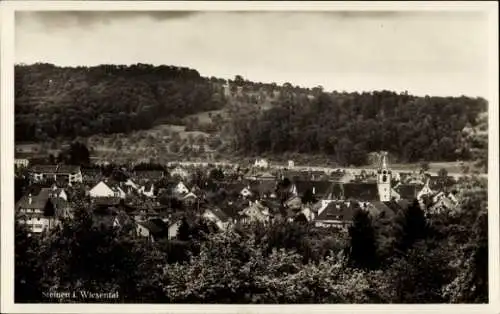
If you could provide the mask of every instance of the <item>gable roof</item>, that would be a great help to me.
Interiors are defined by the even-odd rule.
[[[364,201],[378,201],[379,199],[378,188],[376,183],[343,183],[344,198],[347,200],[351,199],[355,200]]]
[[[159,236],[159,235],[163,235],[167,233],[168,231],[169,225],[168,225],[160,219],[150,219],[148,220],[143,222],[139,222],[138,224],[149,230],[151,234]]]
[[[375,201],[369,203],[366,209],[369,211],[372,216],[378,216],[382,214],[386,216],[391,216],[395,213],[391,207],[395,207],[392,204],[390,208],[389,205],[390,202],[385,202]]]
[[[134,171],[134,176],[141,179],[150,179],[154,180],[163,178],[164,174],[165,173],[161,170],[138,170]]]
[[[254,191],[261,195],[268,193],[272,193],[275,192],[276,188],[276,181],[272,180],[258,180],[260,181],[255,181],[250,183],[250,189]]]
[[[38,173],[46,173],[55,174],[57,171],[58,166],[56,165],[34,165],[30,167],[31,172]]]
[[[352,221],[354,214],[355,209],[352,202],[339,201],[333,201],[328,204],[318,215],[315,220],[331,220],[348,221]]]
[[[30,201],[30,193],[26,194],[17,202],[16,207],[16,208],[35,209],[44,209],[47,204],[50,200],[50,188],[42,188],[35,194],[36,193],[31,193],[31,204]]]
[[[223,222],[225,222],[229,220],[229,217],[226,215],[227,214],[220,209],[215,207],[213,208],[206,209],[209,211],[213,213],[217,218]]]
[[[59,165],[57,168],[57,173],[60,174],[72,174],[76,173],[81,170],[81,167],[77,165]]]
[[[401,184],[395,188],[395,191],[399,194],[402,199],[413,200],[417,198],[417,194],[418,194],[422,187],[422,186],[414,184]]]

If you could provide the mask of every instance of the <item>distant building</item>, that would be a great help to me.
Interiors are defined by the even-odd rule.
[[[289,169],[293,169],[295,167],[294,162],[293,160],[288,160],[288,167]]]
[[[174,177],[178,176],[179,177],[183,179],[187,179],[189,175],[189,173],[188,171],[184,169],[179,166],[175,167],[170,173],[171,176]]]
[[[30,193],[22,197],[16,204],[16,211],[18,214],[19,223],[26,225],[29,231],[33,233],[40,233],[50,229],[55,226],[56,222],[55,207],[50,198],[50,188],[43,188],[35,194]]]
[[[269,168],[269,162],[265,159],[257,159],[254,164],[254,167],[265,169]]]
[[[111,197],[124,199],[126,197],[126,193],[116,184],[108,182],[101,181],[90,190],[89,193],[90,197],[97,198],[111,198]]]
[[[37,182],[48,179],[51,180],[68,183],[69,184],[79,183],[83,182],[83,177],[82,172],[80,166],[72,165],[33,165],[30,170],[34,181]]]
[[[15,167],[18,168],[27,168],[29,165],[29,160],[25,158],[16,158],[14,161]]]

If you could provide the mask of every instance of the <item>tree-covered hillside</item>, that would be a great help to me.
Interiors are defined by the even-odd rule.
[[[476,160],[487,152],[467,130],[488,127],[481,119],[487,110],[487,101],[481,98],[459,97],[420,97],[386,91],[367,93],[326,93],[321,87],[303,88],[286,83],[282,85],[249,81],[238,75],[232,80],[201,77],[196,70],[169,66],[135,65],[130,66],[104,65],[93,67],[62,68],[48,64],[16,65],[16,141],[44,141],[60,137],[69,139],[99,134],[128,133],[135,130],[147,130],[159,124],[185,125],[187,131],[200,131],[210,136],[209,142],[222,143],[213,147],[225,155],[266,156],[283,156],[293,154],[325,156],[341,165],[361,165],[369,163],[369,153],[384,150],[389,151],[397,162]],[[149,145],[154,146],[155,136],[157,141],[162,140],[153,134]],[[175,137],[163,137],[173,143]],[[471,146],[480,150],[473,152]]]
[[[233,116],[234,149],[242,152],[262,154],[269,153],[280,154],[284,152],[323,154],[331,156],[342,165],[362,165],[368,162],[369,153],[384,150],[388,151],[401,162],[413,162],[422,160],[445,161],[468,160],[472,158],[463,129],[467,126],[475,126],[479,121],[479,114],[487,110],[487,102],[483,99],[463,97],[418,97],[386,91],[370,93],[323,93],[313,98],[284,91],[270,110],[250,112],[246,114],[237,114]]]
[[[15,76],[16,141],[33,140],[43,140],[60,136],[66,137],[85,136],[100,133],[127,133],[133,130],[150,128],[159,121],[178,123],[184,116],[203,111],[214,110],[222,107],[225,101],[220,87],[201,77],[197,71],[191,69],[165,66],[155,66],[140,64],[128,66],[103,65],[95,67],[58,67],[48,64],[37,64],[26,66],[16,66]]]

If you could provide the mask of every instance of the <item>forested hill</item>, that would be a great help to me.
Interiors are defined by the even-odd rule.
[[[58,136],[73,137],[77,135],[84,136],[100,133],[126,133],[133,130],[150,128],[159,121],[170,123],[178,123],[182,117],[198,112],[218,109],[224,106],[225,101],[220,87],[201,77],[197,71],[191,69],[167,66],[154,66],[141,64],[129,66],[103,65],[95,67],[59,67],[49,64],[37,64],[33,65],[20,65],[15,67],[15,85],[16,141],[41,140]]]
[[[481,98],[461,97],[420,97],[386,91],[355,93],[324,92],[320,86],[310,89],[286,84],[251,82],[238,75],[232,80],[202,77],[196,70],[169,66],[156,66],[140,64],[128,66],[104,65],[93,67],[59,67],[48,64],[16,65],[15,77],[16,141],[42,141],[59,137],[71,138],[110,133],[128,133],[134,130],[146,130],[160,124],[185,125],[189,130],[208,132],[211,138],[220,143],[216,148],[224,154],[282,156],[295,153],[326,156],[342,165],[366,165],[371,152],[388,150],[397,162],[475,160],[478,154],[486,156],[487,138],[479,138],[463,133],[464,129],[488,128],[484,121],[484,114],[487,110],[487,101]],[[202,126],[195,114],[218,110]],[[471,148],[475,149],[475,156],[470,155]]]
[[[413,162],[423,160],[446,161],[471,160],[470,149],[474,145],[482,147],[488,143],[471,143],[462,131],[465,127],[478,126],[487,108],[487,101],[480,98],[458,97],[418,97],[386,91],[368,93],[323,93],[314,99],[286,92],[282,93],[274,106],[269,110],[243,115],[235,115],[233,119],[234,143],[235,149],[245,152],[253,152],[258,154],[291,152],[327,154],[339,163],[345,165],[362,165],[368,162],[369,153],[384,150],[389,151],[399,162]]]

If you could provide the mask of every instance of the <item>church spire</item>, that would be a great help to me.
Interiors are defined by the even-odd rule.
[[[388,155],[386,151],[382,151],[380,154],[380,158],[379,169],[388,169],[388,164],[387,155]]]
[[[387,159],[387,152],[380,152],[380,159],[377,179],[377,183],[380,201],[384,202],[385,201],[391,201],[391,181],[392,173],[389,167]]]

